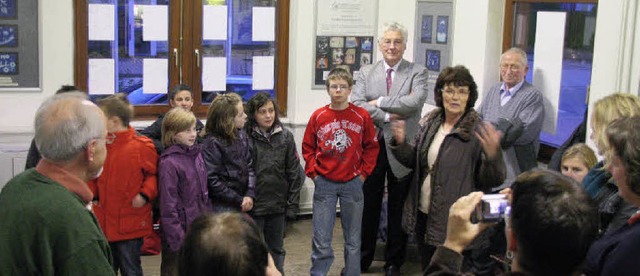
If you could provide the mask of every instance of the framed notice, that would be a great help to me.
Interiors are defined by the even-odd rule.
[[[41,68],[40,65],[38,13],[38,0],[0,0],[0,91],[10,91],[14,92],[18,90],[31,91],[40,91]]]
[[[416,6],[416,28],[414,38],[414,61],[425,66],[428,71],[427,88],[428,94],[426,102],[431,105],[435,105],[434,92],[433,92],[437,78],[441,71],[450,65],[451,55],[451,23],[453,19],[452,14],[453,7],[452,0],[418,0]]]
[[[343,68],[353,74],[364,65],[371,64],[375,45],[374,38],[377,28],[377,14],[378,0],[316,0],[316,23],[315,52],[313,66],[313,88],[318,89],[324,88],[325,80],[330,70],[338,67]]]

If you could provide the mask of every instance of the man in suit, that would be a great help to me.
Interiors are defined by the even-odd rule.
[[[364,208],[362,224],[361,270],[366,271],[371,264],[374,255],[383,194],[386,178],[388,195],[387,210],[387,235],[385,255],[385,275],[398,275],[400,267],[404,263],[407,238],[401,227],[402,211],[407,190],[411,177],[412,170],[400,164],[390,152],[389,145],[392,139],[391,120],[402,119],[406,121],[407,137],[413,137],[418,130],[418,123],[427,94],[427,70],[422,66],[403,59],[407,41],[407,29],[398,22],[386,23],[378,42],[378,47],[384,59],[363,68],[355,76],[355,83],[351,98],[353,103],[366,109],[370,114],[377,128],[380,147],[380,151],[374,171],[366,180],[363,187],[364,197]]]
[[[524,79],[528,71],[527,54],[519,48],[512,48],[502,53],[500,65],[500,74],[502,81],[493,86],[485,95],[478,112],[482,115],[484,119],[493,123],[497,128],[503,132],[503,137],[501,141],[503,156],[507,172],[506,185],[511,184],[520,173],[537,167],[537,155],[539,147],[539,139],[544,117],[543,97],[540,91]]]

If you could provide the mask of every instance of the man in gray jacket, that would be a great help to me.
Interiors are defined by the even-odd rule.
[[[399,23],[393,22],[385,24],[382,34],[378,40],[378,47],[384,59],[363,68],[355,75],[355,83],[351,97],[352,102],[368,111],[377,127],[380,150],[375,169],[364,185],[364,209],[362,225],[361,270],[366,271],[372,262],[376,246],[377,231],[380,218],[380,212],[386,177],[388,194],[387,225],[387,234],[385,258],[385,270],[387,275],[397,275],[404,260],[407,236],[401,228],[402,210],[406,193],[411,177],[412,169],[401,165],[391,153],[388,146],[392,138],[391,120],[402,119],[406,121],[406,131],[408,139],[412,138],[418,130],[418,123],[427,94],[426,88],[427,74],[426,68],[403,59],[407,41],[407,29]]]
[[[539,90],[524,79],[528,71],[527,54],[519,48],[511,48],[501,55],[500,74],[502,81],[492,87],[485,95],[478,112],[482,115],[484,120],[492,122],[498,130],[503,132],[501,143],[507,176],[504,184],[511,184],[519,173],[532,169],[537,166],[537,155],[539,147],[539,138],[543,122],[544,115],[543,96]]]

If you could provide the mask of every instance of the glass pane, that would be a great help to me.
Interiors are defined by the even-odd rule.
[[[583,120],[587,105],[586,100],[587,92],[590,82],[593,57],[593,46],[597,8],[597,4],[577,3],[516,3],[515,8],[514,32],[512,44],[525,50],[528,54],[529,70],[525,80],[532,82],[533,62],[537,11],[558,11],[567,13],[567,19],[566,23],[560,96],[557,127],[555,134],[541,133],[541,142],[555,147],[559,146],[567,140],[576,128]]]
[[[143,60],[148,58],[161,59],[169,59],[168,41],[146,41],[143,36],[144,16],[144,6],[168,6],[170,0],[117,0],[116,10],[115,33],[114,41],[89,41],[88,46],[89,58],[113,58],[115,65],[115,91],[127,93],[132,104],[137,105],[159,104],[167,105],[167,94],[145,94],[143,84]],[[115,0],[90,0],[89,3],[114,4]],[[100,98],[106,96],[92,95],[92,99]],[[166,93],[166,89],[160,92]],[[168,71],[166,77],[168,81]],[[160,91],[152,91],[156,93]]]
[[[254,56],[275,56],[275,42],[255,42],[252,38],[252,11],[253,7],[275,7],[275,0],[208,0],[203,2],[204,5],[227,5],[228,15],[227,19],[228,21],[227,40],[202,40],[202,52],[203,57],[225,57],[227,61],[226,75],[226,92],[235,92],[242,96],[244,102],[258,92],[265,91],[270,93],[275,98],[274,90],[252,90],[252,78],[253,74],[252,69]],[[208,105],[218,93],[225,91],[202,91],[202,105]]]

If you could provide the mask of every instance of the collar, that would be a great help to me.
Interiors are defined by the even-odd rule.
[[[129,126],[126,130],[113,133],[108,133],[108,137],[113,137],[113,141],[112,144],[117,143],[123,141],[127,141],[131,139],[132,137],[136,136],[136,131],[133,127]]]
[[[448,135],[456,134],[462,139],[466,141],[470,140],[472,138],[474,131],[476,122],[481,121],[478,113],[472,108],[462,116]],[[429,123],[433,123],[433,127],[439,128],[442,123],[444,119],[444,110],[441,108],[436,108],[421,119],[419,123],[420,126],[423,126]]]
[[[37,172],[54,181],[68,190],[73,193],[80,197],[85,204],[89,203],[93,198],[93,194],[89,188],[87,183],[78,177],[72,174],[56,164],[43,158],[40,160],[35,169]]]
[[[517,91],[523,86],[525,80],[523,79],[524,80],[520,82],[514,86],[510,89],[509,90],[511,96],[514,96]],[[501,95],[502,93],[502,92],[507,90],[506,87],[505,83],[503,82],[500,89]]]
[[[632,225],[639,221],[640,221],[640,211],[639,211],[634,214],[634,215],[630,217],[627,223],[630,225]]]
[[[393,66],[389,66],[386,62],[386,61],[383,60],[384,68],[385,69],[384,72],[386,73],[389,68],[392,68],[394,73],[398,71],[399,66],[402,62],[402,58],[398,63]]]

